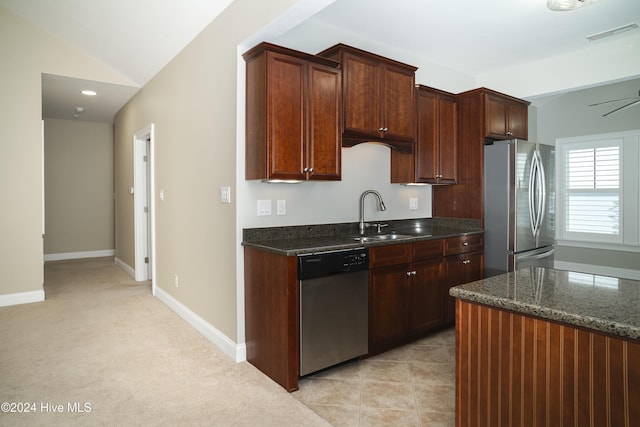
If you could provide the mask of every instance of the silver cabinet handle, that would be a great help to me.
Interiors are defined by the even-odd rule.
[[[409,271],[407,272],[406,273],[407,276],[412,276],[416,275],[416,271]]]
[[[465,265],[471,264],[470,263],[471,261],[469,260],[464,260],[461,262]]]
[[[514,134],[510,131],[508,131],[507,134],[508,136],[512,136]]]
[[[388,128],[386,127],[383,127],[379,128],[379,131],[383,132],[387,132],[388,130]]]
[[[468,246],[468,242],[463,242],[463,246]]]

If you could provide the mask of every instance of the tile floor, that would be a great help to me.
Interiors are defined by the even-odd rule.
[[[302,379],[299,384],[299,390],[293,393],[296,398],[335,426],[454,426],[455,393],[455,329],[448,329],[393,350],[361,361],[351,362]]]

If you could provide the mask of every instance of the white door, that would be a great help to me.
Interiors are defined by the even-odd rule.
[[[135,267],[135,281],[144,281],[153,279],[153,199],[153,158],[152,153],[153,125],[150,126],[139,132],[134,137],[134,186],[133,190],[134,200]]]

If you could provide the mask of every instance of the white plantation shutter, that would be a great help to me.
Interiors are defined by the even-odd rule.
[[[560,190],[563,221],[562,234],[565,239],[615,243],[622,242],[621,227],[622,179],[622,157],[623,139],[606,139],[572,143],[563,145],[561,151],[561,159],[563,189]]]
[[[556,140],[557,160],[556,164],[557,204],[557,237],[559,245],[617,250],[640,253],[640,130],[631,130],[605,134],[561,138]]]
[[[566,148],[564,159],[565,183],[565,195],[564,206],[565,230],[566,234],[577,233],[583,233],[607,235],[613,238],[608,240],[618,240],[614,237],[620,236],[621,164],[622,140],[592,142]]]

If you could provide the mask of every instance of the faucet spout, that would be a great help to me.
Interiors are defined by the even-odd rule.
[[[382,199],[381,194],[374,190],[367,190],[362,193],[360,197],[359,214],[359,230],[360,234],[364,234],[365,226],[366,226],[364,218],[364,200],[368,194],[372,194],[376,197],[377,209],[379,211],[383,211],[387,209]]]

